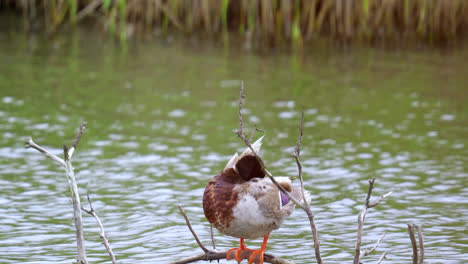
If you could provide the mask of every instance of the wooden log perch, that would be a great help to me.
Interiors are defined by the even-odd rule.
[[[169,263],[170,264],[183,264],[190,263],[203,260],[204,261],[209,261],[225,259],[227,255],[227,251],[208,250],[199,239],[197,235],[193,229],[187,216],[182,207],[182,206],[178,205],[179,210],[185,219],[187,225],[197,243],[203,252],[194,256],[179,260]],[[264,262],[268,263],[277,264],[291,264],[295,262],[293,262],[280,258],[274,256],[270,254],[264,254]],[[245,250],[240,253],[244,258],[248,258],[252,252],[252,251]],[[232,251],[231,254],[235,254]]]

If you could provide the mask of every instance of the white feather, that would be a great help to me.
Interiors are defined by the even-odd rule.
[[[224,169],[225,170],[229,168],[235,167],[234,166],[238,159],[238,153],[235,153],[233,156],[226,165]]]

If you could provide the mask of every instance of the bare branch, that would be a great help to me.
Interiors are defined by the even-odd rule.
[[[300,132],[297,143],[295,148],[294,155],[298,169],[298,173],[302,194],[305,209],[303,209],[308,216],[313,236],[314,244],[315,255],[317,263],[321,264],[322,262],[320,251],[319,243],[318,234],[314,220],[314,216],[310,208],[309,202],[305,198],[305,191],[302,170],[302,165],[300,159],[300,150],[303,134],[304,111],[304,107],[302,107],[301,116],[300,128]]]
[[[67,178],[72,196],[72,200],[74,217],[74,221],[77,245],[77,262],[87,264],[87,259],[84,238],[83,229],[80,199],[77,185],[73,167],[71,163],[71,158],[73,154],[74,148],[73,146],[69,151],[65,145],[64,148],[64,152],[65,160],[62,159],[50,153],[50,152],[34,143],[30,137],[25,140],[26,147],[31,147],[41,152],[48,157],[52,159],[65,167],[66,173]],[[80,127],[80,131],[78,135],[73,144],[75,148],[83,132],[86,121]]]
[[[187,225],[200,248],[205,252],[191,257],[169,263],[172,264],[183,264],[190,263],[202,260],[208,261],[226,259],[227,251],[221,252],[213,250],[209,250],[201,243],[192,227],[188,218],[184,211],[180,205],[178,205],[179,210],[184,217]],[[264,262],[276,264],[288,264],[293,263],[288,261],[274,256],[269,254],[264,254]],[[245,257],[248,258],[253,251],[247,250],[245,252],[243,251]]]
[[[102,240],[105,247],[108,253],[112,260],[112,264],[116,264],[116,260],[111,247],[105,233],[104,228],[92,205],[92,203],[88,193],[87,194],[87,199],[90,206],[90,210],[86,210],[85,208],[81,207],[81,211],[82,210],[88,214],[89,214],[95,218],[99,227],[100,227],[100,231],[99,236]]]
[[[194,231],[192,227],[188,218],[183,209],[179,204],[178,207],[181,213],[184,217],[186,221],[186,223],[192,234],[200,248],[206,253],[209,251],[200,241],[198,237]]]
[[[380,258],[379,259],[377,263],[375,264],[379,264],[385,259],[386,259],[387,252],[384,252]]]
[[[371,208],[376,206],[384,199],[392,194],[392,192],[390,192],[386,193],[385,195],[383,195],[375,201],[369,204],[368,208]]]
[[[214,250],[216,250],[216,246],[213,233],[213,224],[210,224],[210,233],[212,244]]]
[[[222,252],[214,251],[209,251],[205,253],[201,253],[197,255],[169,263],[170,264],[185,264],[194,262],[199,261],[210,261],[217,260],[226,259],[226,257],[227,251]],[[266,263],[279,264],[292,264],[293,262],[280,258],[274,256],[269,254],[264,254],[264,262]],[[248,258],[252,252],[253,251],[248,251],[250,252],[245,252],[245,257]]]
[[[377,240],[376,244],[370,249],[366,249],[360,252],[359,260],[360,260],[364,257],[367,256],[372,253],[376,249],[383,239],[385,237],[386,233],[383,233],[381,237]]]
[[[366,198],[364,207],[361,213],[359,214],[358,219],[358,223],[357,238],[355,246],[355,249],[354,264],[359,264],[361,258],[363,257],[360,249],[362,240],[363,224],[364,226],[365,217],[368,209],[376,206],[385,198],[391,194],[391,192],[388,193],[382,196],[377,200],[371,203],[370,200],[375,180],[375,177],[370,180],[369,181],[369,185],[368,192]]]
[[[418,251],[415,237],[414,232],[414,228],[412,224],[408,224],[408,231],[412,246],[413,254],[413,264],[418,264]]]
[[[242,79],[241,81],[240,93],[239,102],[239,107],[238,111],[239,121],[239,129],[238,133],[241,134],[243,134],[243,122],[242,115],[241,110],[242,112],[242,107],[244,96],[243,91],[244,93],[244,83]]]
[[[31,147],[37,150],[53,160],[63,166],[66,166],[65,161],[62,159],[56,156],[45,149],[38,145],[34,142],[33,141],[31,137],[29,137],[25,139],[26,147],[27,148]]]
[[[85,129],[87,122],[84,121],[81,126],[80,125],[79,131],[73,142],[72,147],[76,149],[77,145],[78,144]]]
[[[244,91],[243,86],[243,82],[242,80],[241,85],[239,103],[239,109],[238,113],[239,117],[239,129],[233,130],[233,131],[238,137],[242,139],[245,144],[249,147],[253,154],[257,159],[261,167],[261,170],[270,178],[277,188],[278,188],[292,201],[299,207],[305,211],[307,210],[305,206],[292,196],[276,181],[272,175],[266,168],[263,162],[263,161],[258,155],[247,138],[242,132],[243,128],[242,113],[241,114],[244,96],[243,91]]]
[[[243,93],[244,91],[243,82],[241,82],[240,94],[239,103],[239,109],[238,113],[239,117],[239,129],[232,131],[237,134],[237,136],[243,140],[245,144],[249,147],[261,166],[262,171],[268,176],[278,189],[282,192],[292,201],[307,214],[310,222],[312,233],[314,238],[314,242],[315,256],[318,264],[322,264],[319,247],[319,242],[313,215],[311,211],[307,201],[303,200],[305,204],[301,203],[287,192],[274,178],[271,173],[267,170],[262,159],[258,155],[242,131],[243,127],[242,111],[243,99],[245,98]],[[300,146],[302,138],[303,132],[303,127],[304,107],[302,113],[300,129],[300,136],[295,151],[295,155],[299,170],[299,177],[301,180],[301,185],[303,197],[305,197],[304,192],[303,182],[302,175],[302,167],[299,158],[300,150]]]
[[[72,147],[69,149],[68,154],[69,159],[71,159],[76,148],[79,142],[84,131],[85,127],[87,123],[88,122],[83,122],[79,129],[79,130],[76,137],[75,138],[72,144]]]
[[[414,228],[415,226],[418,232],[418,236],[419,244],[420,253],[419,264],[423,264],[424,258],[424,247],[422,231],[420,226],[415,224],[414,223]]]
[[[256,131],[258,131],[264,133],[264,130],[260,129],[259,130],[255,124],[254,127],[254,128],[251,133],[250,141],[253,141],[254,136]]]

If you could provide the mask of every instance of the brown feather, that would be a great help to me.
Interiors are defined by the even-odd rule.
[[[234,207],[238,199],[238,192],[234,190],[235,184],[242,181],[232,168],[229,168],[216,176],[209,182],[205,189],[203,197],[203,205],[204,213],[209,222],[213,224],[217,228],[221,230],[228,228],[233,218],[232,208]]]

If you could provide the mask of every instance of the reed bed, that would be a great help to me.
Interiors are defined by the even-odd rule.
[[[99,20],[105,30],[124,39],[138,33],[166,33],[172,31],[179,31],[185,34],[206,34],[216,36],[238,34],[248,41],[256,40],[273,46],[283,42],[296,42],[301,43],[310,41],[319,36],[325,36],[340,41],[354,41],[371,42],[377,40],[421,40],[431,42],[450,41],[466,37],[468,30],[468,0],[462,0],[15,0],[0,0],[0,9],[12,9],[21,11],[25,20],[25,25],[29,27],[39,24],[52,34],[61,24],[68,23],[74,25],[87,18]]]

